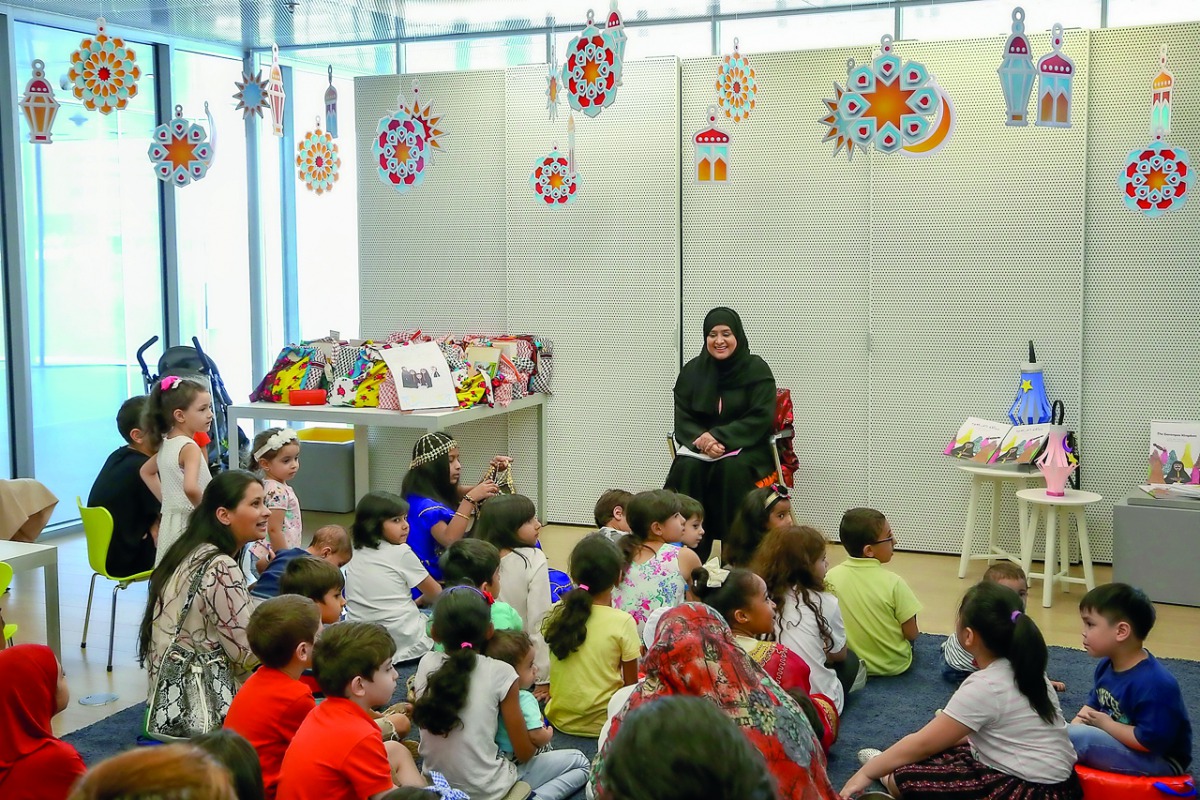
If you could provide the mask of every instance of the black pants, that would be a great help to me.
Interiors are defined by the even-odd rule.
[[[848,698],[852,686],[859,671],[861,662],[858,656],[852,651],[847,648],[846,657],[843,661],[831,663],[831,666],[843,688],[844,696]]]
[[[724,538],[745,495],[774,472],[773,461],[765,470],[759,465],[763,458],[756,450],[748,449],[735,457],[713,462],[707,462],[685,456],[677,456],[673,462],[663,488],[687,495],[701,503],[705,510],[704,526],[705,536],[695,549],[702,563],[709,559],[713,541]],[[770,459],[770,451],[766,450],[766,457]]]

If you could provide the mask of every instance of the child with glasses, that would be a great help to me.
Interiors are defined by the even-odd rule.
[[[894,556],[894,536],[889,522],[881,512],[867,508],[856,508],[845,511],[840,526],[840,538],[849,558],[826,573],[825,583],[838,599],[844,618],[849,645],[866,665],[870,675],[893,676],[905,672],[913,662],[912,645],[919,633],[916,616],[922,606],[903,578],[883,568]]]

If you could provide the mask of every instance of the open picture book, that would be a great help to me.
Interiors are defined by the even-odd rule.
[[[957,433],[944,450],[945,455],[980,466],[1011,467],[1022,469],[1032,469],[1034,460],[1044,450],[1051,427],[1050,423],[1030,425],[1014,425],[1009,422],[998,422],[970,416],[960,427]]]

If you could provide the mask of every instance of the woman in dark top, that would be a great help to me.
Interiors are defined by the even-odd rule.
[[[704,320],[705,349],[683,367],[674,387],[674,435],[679,447],[664,487],[694,497],[705,506],[705,536],[697,549],[702,561],[708,558],[713,540],[723,538],[743,496],[753,488],[771,483],[775,478],[774,458],[769,439],[773,429],[776,403],[776,383],[768,364],[750,351],[739,315],[731,309],[721,307],[711,310]]]

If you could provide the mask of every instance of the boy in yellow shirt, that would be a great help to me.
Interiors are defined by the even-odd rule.
[[[905,672],[912,664],[912,644],[919,632],[916,616],[922,607],[910,588],[900,576],[881,567],[892,560],[894,553],[894,537],[886,517],[876,509],[854,508],[844,513],[840,526],[840,539],[849,556],[847,560],[827,572],[825,583],[838,599],[843,613],[849,646],[866,665],[870,675],[893,676]]]

